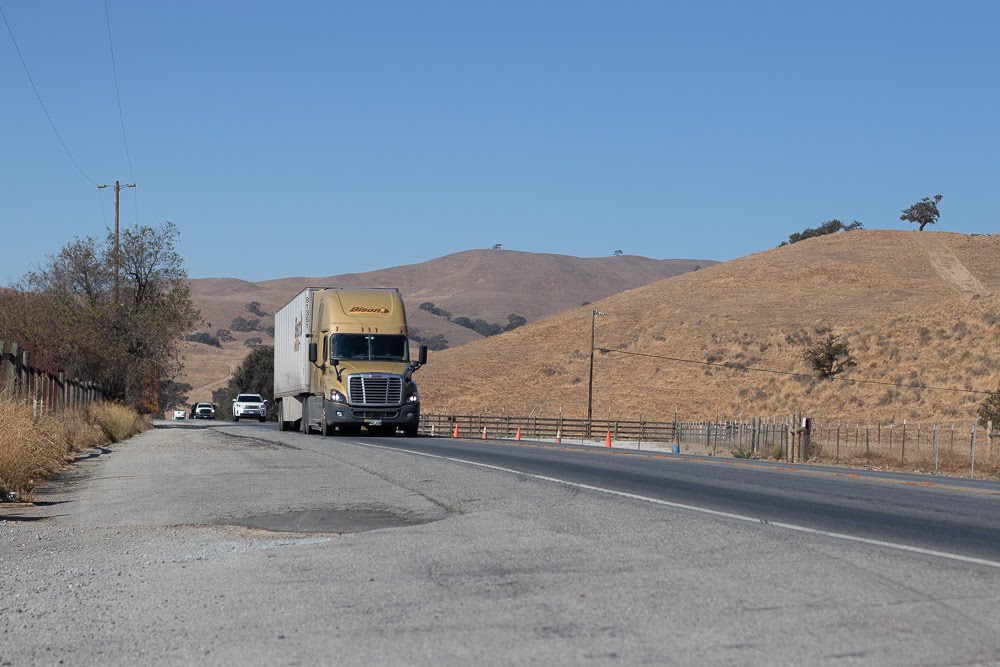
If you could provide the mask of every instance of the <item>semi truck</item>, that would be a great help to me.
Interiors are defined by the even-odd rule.
[[[325,435],[357,435],[363,427],[371,435],[393,435],[398,429],[411,438],[418,433],[420,406],[417,386],[412,377],[414,372],[427,362],[427,347],[420,345],[415,362],[411,357],[404,303],[398,289],[368,288],[306,287],[275,313],[274,386],[275,408],[280,431],[298,430],[305,434],[319,432]]]

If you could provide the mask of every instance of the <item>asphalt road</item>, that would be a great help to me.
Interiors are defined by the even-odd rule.
[[[0,506],[0,664],[561,664],[1000,664],[1000,567],[1000,487],[991,483],[587,448],[422,438],[329,438],[277,432],[272,425],[216,423],[209,428],[155,429],[79,462],[40,495],[36,506]]]
[[[985,560],[1000,567],[1000,483],[980,480],[875,472],[854,469],[628,451],[539,443],[519,443],[419,439],[380,443],[385,446],[509,469],[617,493],[623,493],[703,511],[731,514],[744,519],[866,540],[886,542],[899,547],[934,551],[972,560]]]

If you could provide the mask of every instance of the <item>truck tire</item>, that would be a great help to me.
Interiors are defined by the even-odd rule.
[[[336,425],[332,423],[327,422],[324,416],[322,430],[322,435],[329,437],[335,435]]]

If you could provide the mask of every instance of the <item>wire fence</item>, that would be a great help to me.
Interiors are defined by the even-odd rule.
[[[801,462],[810,461],[851,466],[997,478],[1000,473],[1000,432],[994,431],[992,422],[982,426],[975,422],[882,422],[870,423],[839,421],[818,422],[796,414],[781,418],[756,418],[747,420],[697,421],[663,421],[596,419],[592,420],[548,417],[493,415],[448,415],[422,414],[420,429],[423,434],[470,439],[507,439],[522,438],[531,440],[629,444],[641,449],[643,444],[678,445],[677,450],[713,455]]]

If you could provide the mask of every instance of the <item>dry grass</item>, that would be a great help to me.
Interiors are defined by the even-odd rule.
[[[984,395],[919,388],[938,387],[991,391],[1000,386],[1000,367],[995,362],[1000,336],[1000,236],[968,236],[955,233],[872,230],[818,238],[720,264],[616,295],[593,304],[608,315],[596,319],[596,347],[623,351],[594,354],[593,413],[625,419],[670,419],[676,412],[682,420],[718,420],[805,414],[821,420],[882,421],[909,419],[972,421]],[[541,320],[509,333],[436,354],[418,374],[424,410],[447,414],[518,414],[586,416],[591,305]],[[817,380],[801,356],[805,347],[832,331],[850,344],[856,365],[831,380]]]
[[[47,416],[34,417],[30,406],[10,399],[0,395],[0,501],[14,493],[24,496],[29,494],[36,481],[49,476],[59,470],[65,463],[67,448],[60,436],[60,429],[55,419]]]
[[[147,424],[137,412],[131,408],[117,403],[104,402],[91,406],[88,410],[88,418],[101,429],[109,442],[116,443],[126,439],[146,429]]]
[[[73,453],[111,442],[117,442],[144,429],[145,424],[138,414],[122,406],[107,404],[84,411],[71,411],[60,417],[47,414],[34,415],[31,406],[0,393],[0,501],[15,497],[30,500],[34,489],[39,482],[54,475],[73,459]]]

